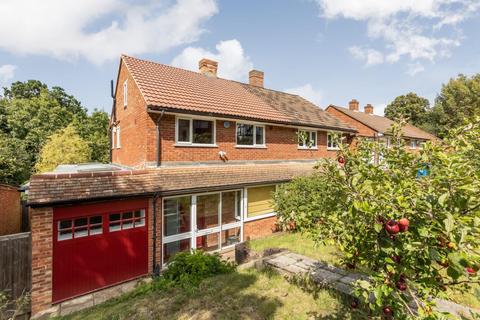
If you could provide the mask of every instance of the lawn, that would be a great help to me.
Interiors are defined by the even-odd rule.
[[[149,285],[144,285],[135,292],[110,301],[90,309],[85,310],[59,319],[80,319],[84,320],[107,319],[254,319],[362,319],[358,314],[352,314],[352,310],[343,303],[341,297],[326,290],[320,290],[316,296],[288,282],[281,276],[270,270],[258,271],[254,269],[247,269],[236,272],[207,279],[202,282],[197,290],[191,292],[181,289],[174,289],[152,292],[144,292]]]
[[[314,259],[338,266],[340,261],[341,255],[338,251],[338,249],[333,246],[316,245],[314,241],[306,236],[299,233],[277,233],[267,237],[250,241],[250,248],[255,251],[260,252],[268,248],[284,248],[296,253],[304,255]],[[466,292],[462,292],[459,290],[453,290],[449,289],[448,294],[449,299],[454,302],[475,308],[480,309],[480,286],[477,284]]]

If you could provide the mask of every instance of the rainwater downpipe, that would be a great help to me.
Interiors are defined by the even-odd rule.
[[[160,196],[158,192],[153,195],[153,234],[152,238],[153,242],[152,263],[153,268],[152,273],[152,277],[155,278],[159,276],[160,272],[160,266],[157,262],[157,257],[156,253],[157,245],[157,201],[159,197]]]

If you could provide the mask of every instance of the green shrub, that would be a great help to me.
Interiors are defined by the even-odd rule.
[[[167,269],[161,274],[160,278],[155,280],[153,284],[153,289],[161,289],[171,287],[181,287],[185,289],[193,289],[197,287],[202,280],[216,275],[230,273],[234,271],[235,267],[234,263],[221,260],[219,253],[209,254],[199,250],[196,250],[192,252],[182,252],[175,255],[169,263]]]

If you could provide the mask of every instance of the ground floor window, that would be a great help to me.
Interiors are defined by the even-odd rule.
[[[247,219],[256,218],[260,218],[266,216],[275,214],[274,210],[273,195],[276,189],[276,185],[267,185],[269,186],[251,187],[247,189],[247,212],[246,217]]]
[[[241,241],[242,234],[243,190],[234,190],[232,191],[218,192],[177,197],[165,198],[163,202],[163,223],[164,227],[163,240],[163,263],[167,263],[172,256],[181,251],[188,251],[192,249],[201,249],[207,251],[214,251],[231,246]]]

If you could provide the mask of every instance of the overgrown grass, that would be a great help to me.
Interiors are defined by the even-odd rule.
[[[316,245],[314,241],[306,236],[299,233],[281,232],[283,233],[276,233],[270,236],[250,241],[250,248],[257,252],[261,252],[266,249],[273,248],[284,248],[296,253],[330,264],[336,265],[338,266],[340,262],[341,254],[335,246]]]
[[[314,241],[301,233],[277,233],[270,236],[260,239],[250,241],[250,246],[252,250],[259,252],[269,248],[284,248],[296,253],[304,255],[311,258],[335,265],[339,266],[341,254],[335,246],[328,246],[316,245]],[[480,309],[480,285],[476,284],[465,292],[458,289],[452,288],[448,290],[448,296],[450,300],[460,304],[475,308]]]
[[[310,294],[299,287],[288,282],[281,276],[270,270],[258,271],[253,268],[205,279],[194,292],[180,288],[155,291],[146,290],[149,285],[144,285],[135,292],[87,310],[64,317],[59,319],[80,319],[84,320],[111,319],[260,319],[361,319],[358,315],[352,314],[350,308],[346,307],[341,297],[326,290],[321,290],[315,295]]]

